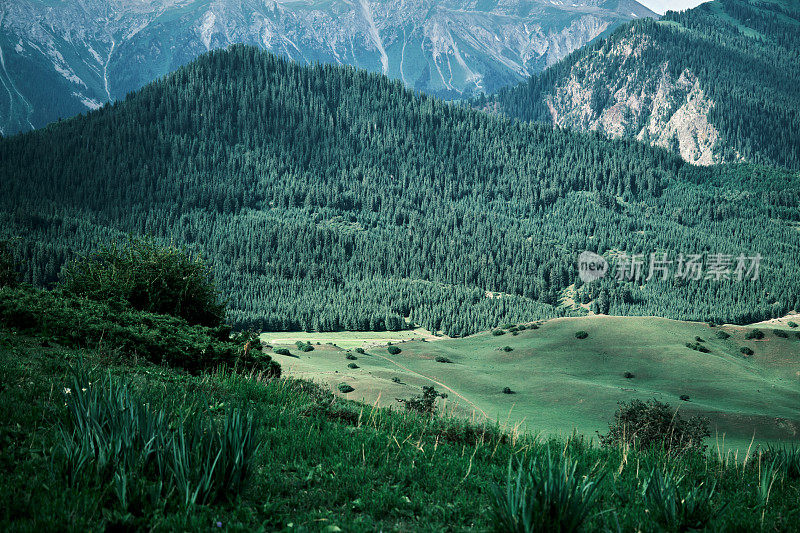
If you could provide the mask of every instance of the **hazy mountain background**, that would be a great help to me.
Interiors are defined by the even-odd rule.
[[[507,1],[485,0],[321,0],[276,2],[271,0],[145,0],[136,2],[112,0],[2,0],[0,14],[0,132],[6,135],[94,109],[170,72],[207,51],[237,43],[253,44],[302,63],[318,62],[344,64],[383,73],[402,81],[409,87],[448,98],[493,91],[505,85],[517,83],[548,66],[607,31],[632,18],[654,17],[654,13],[632,0]]]
[[[616,30],[612,35],[576,52],[542,74],[513,89],[504,90],[489,105],[513,117],[549,123],[568,128],[598,131],[613,137],[629,137],[677,151],[687,161],[702,165],[743,160],[800,169],[800,3],[794,1],[718,0],[681,13],[669,13],[660,20],[635,21]]]

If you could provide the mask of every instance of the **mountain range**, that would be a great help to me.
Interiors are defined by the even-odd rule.
[[[7,135],[91,110],[122,97],[210,50],[240,43],[255,45],[304,64],[317,62],[349,65],[381,73],[403,81],[408,87],[446,98],[460,98],[483,91],[490,92],[525,79],[627,20],[656,15],[633,0],[503,0],[319,0],[297,1],[253,0],[17,0],[0,4],[0,133]]]
[[[687,162],[703,165],[725,162],[746,161],[800,169],[800,3],[795,1],[715,0],[681,13],[669,12],[661,19],[635,21],[618,28],[613,34],[571,54],[567,58],[517,87],[501,90],[496,98],[479,102],[479,106],[522,119],[549,123],[559,127],[597,131],[613,137],[633,138],[679,152]]]

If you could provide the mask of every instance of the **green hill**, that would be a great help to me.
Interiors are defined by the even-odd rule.
[[[705,164],[743,160],[800,169],[800,64],[800,12],[797,1],[715,0],[683,12],[669,12],[659,21],[643,20],[625,24],[605,39],[578,50],[548,70],[515,88],[501,90],[493,102],[501,112],[520,119],[539,121],[577,129],[593,129],[612,136],[635,138],[678,151],[688,160]]]
[[[270,330],[399,330],[414,324],[453,335],[470,334],[508,321],[522,322],[574,313],[560,303],[565,294],[604,313],[743,323],[779,316],[800,307],[798,175],[744,164],[706,169],[690,166],[670,152],[638,143],[511,122],[410,92],[387,78],[349,68],[325,66],[301,67],[254,48],[236,47],[209,54],[110,107],[0,142],[0,224],[5,232],[21,236],[26,280],[38,284],[53,283],[66,259],[129,233],[153,235],[165,241],[198,246],[206,255],[222,291],[230,298],[229,318],[236,326]],[[758,281],[671,279],[627,283],[609,279],[582,286],[576,272],[576,257],[584,249],[612,256],[638,253],[762,255]]]

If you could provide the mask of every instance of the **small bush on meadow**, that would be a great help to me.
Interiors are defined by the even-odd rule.
[[[443,363],[452,363],[452,362],[449,358],[442,356],[436,356],[435,359],[436,362]]]
[[[346,366],[351,369],[357,369],[360,367],[355,363],[350,363]]]
[[[701,343],[706,342],[701,337],[697,336],[695,337],[695,341]]]
[[[402,350],[399,347],[392,345],[387,348],[388,353],[392,355],[396,355],[401,353]]]
[[[363,348],[359,347],[356,347],[354,351],[359,354],[364,354],[365,352]]]
[[[772,331],[776,337],[783,338],[788,338],[789,334],[785,330],[776,329]]]
[[[446,394],[438,393],[434,386],[423,386],[423,394],[420,396],[416,396],[410,399],[398,399],[398,401],[404,404],[407,409],[426,415],[432,415],[436,413],[436,399],[440,397],[442,398],[446,398]]]
[[[730,334],[722,330],[718,330],[715,335],[718,339],[725,340],[729,338]]]
[[[745,335],[745,339],[751,340],[756,339],[754,340],[759,340],[764,338],[764,334],[761,330],[757,329],[752,329]]]
[[[626,379],[632,379],[636,376],[632,373],[627,371],[623,374]]]
[[[792,321],[788,321],[787,324],[788,327],[793,328],[797,328],[798,326],[798,324],[796,322]]]
[[[286,348],[276,348],[273,350],[275,354],[280,355],[287,356],[291,356],[290,350]]]
[[[509,346],[505,346],[501,348],[502,351],[509,352],[513,351],[513,348]]]
[[[502,329],[495,329],[492,331],[492,335],[495,336],[500,336],[505,334],[507,332]]]
[[[683,401],[690,401],[690,396],[685,394],[681,395],[680,396],[680,400]]]
[[[747,356],[751,356],[755,353],[754,352],[751,348],[747,347],[741,347],[740,350],[741,353]]]
[[[710,435],[707,420],[696,416],[685,420],[667,404],[654,399],[646,402],[639,400],[633,400],[628,403],[621,402],[607,433],[598,437],[603,447],[615,447],[623,445],[632,445],[640,449],[646,449],[655,447],[662,448],[670,454],[679,454],[689,451],[703,452],[706,447],[703,440]]]
[[[341,393],[346,394],[354,391],[355,390],[353,387],[346,383],[340,383],[337,388]]]
[[[357,357],[351,353],[349,351],[345,356],[346,359],[349,360],[357,360]]]
[[[585,339],[589,336],[588,332],[582,330],[575,333],[575,337],[578,339]]]
[[[702,344],[698,342],[692,343],[687,341],[686,346],[687,347],[693,350],[703,353],[709,353],[710,351],[707,347]]]
[[[515,394],[515,392],[509,387],[504,387],[502,391],[504,395],[505,394]]]

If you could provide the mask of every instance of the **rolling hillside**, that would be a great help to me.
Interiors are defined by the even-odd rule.
[[[633,0],[583,0],[566,3],[542,0],[509,2],[456,0],[296,1],[151,0],[131,2],[108,0],[17,0],[0,4],[0,134],[9,135],[93,109],[120,98],[213,49],[224,48],[232,44],[252,44],[306,65],[316,62],[351,65],[382,73],[403,81],[407,87],[451,98],[514,84],[549,65],[603,33],[632,18],[655,16]]]
[[[452,335],[466,335],[507,322],[520,322],[586,312],[565,303],[566,298],[606,314],[655,315],[678,319],[746,323],[781,316],[800,306],[798,175],[748,165],[696,168],[665,150],[628,140],[610,141],[598,135],[554,130],[548,126],[520,124],[413,93],[389,78],[346,67],[304,67],[247,46],[209,54],[113,106],[0,142],[0,219],[4,232],[22,237],[27,280],[37,285],[53,283],[66,260],[130,233],[151,235],[178,245],[195,245],[207,255],[221,289],[231,300],[229,319],[237,326],[268,330],[400,330],[414,324]],[[613,265],[622,254],[668,253],[677,270],[679,254],[698,254],[707,264],[720,253],[730,259],[730,272],[716,278],[679,279],[677,275],[627,281],[611,275],[594,283],[581,283],[576,268],[578,254],[587,249],[605,255]],[[762,256],[758,279],[737,280],[733,270],[736,256]]]
[[[576,129],[598,131],[610,136],[633,138],[679,152],[686,161],[702,165],[741,160],[796,169],[800,167],[800,19],[797,1],[714,0],[682,13],[669,12],[660,20],[635,21],[618,29],[611,36],[576,52],[550,69],[513,89],[503,90],[492,103],[493,109],[524,120],[533,120]]]
[[[273,347],[288,346],[293,356],[274,355],[288,374],[326,384],[335,391],[338,383],[347,383],[356,390],[341,396],[383,406],[396,405],[396,399],[418,394],[421,387],[431,385],[448,394],[446,404],[458,414],[478,421],[488,420],[536,434],[569,436],[574,430],[585,436],[605,431],[618,402],[656,398],[675,407],[685,414],[708,416],[712,430],[711,450],[719,443],[745,451],[750,442],[795,441],[800,434],[800,332],[783,321],[758,327],[765,334],[763,339],[746,339],[747,333],[756,327],[719,326],[649,317],[596,317],[551,319],[536,329],[498,335],[483,333],[464,339],[436,339],[395,343],[402,351],[397,355],[388,354],[385,342],[364,342],[365,355],[349,351],[356,359],[346,360],[344,351],[356,348],[352,343],[316,346],[312,352],[299,352],[294,345],[273,343]],[[704,353],[686,347],[687,342],[695,343],[698,336],[709,352]],[[309,342],[329,340],[324,333],[306,335]],[[586,339],[575,338],[578,330],[589,333]],[[742,347],[752,349],[753,355],[742,354]],[[272,341],[273,334],[263,334],[264,341]],[[437,362],[436,358],[446,358],[450,363]],[[507,386],[514,394],[502,393]],[[347,368],[353,362],[358,368]]]

